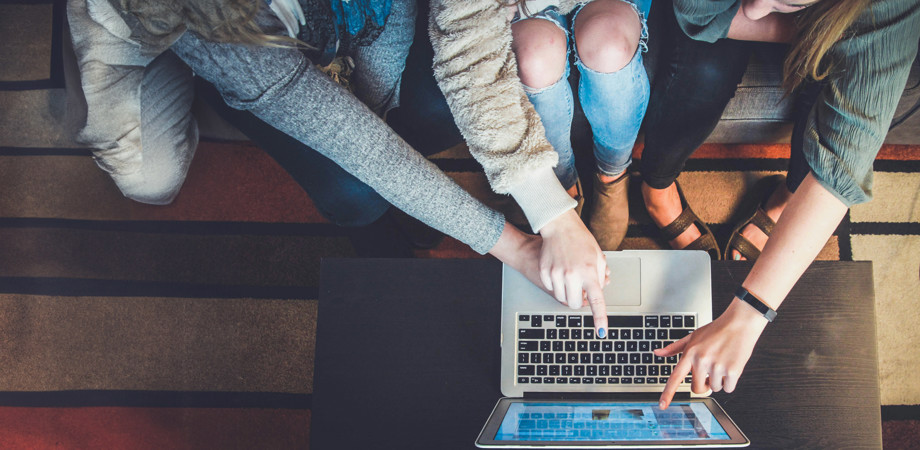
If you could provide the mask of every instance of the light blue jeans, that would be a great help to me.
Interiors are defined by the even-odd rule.
[[[647,30],[645,18],[651,3],[647,0],[636,3],[627,2],[634,6],[643,25],[639,45],[631,61],[620,70],[610,73],[597,72],[584,65],[578,55],[572,26],[582,6],[578,7],[570,16],[571,20],[557,12],[555,7],[550,7],[530,17],[551,21],[562,29],[567,37],[568,53],[575,49],[575,65],[580,73],[578,93],[582,108],[592,129],[594,151],[598,172],[607,175],[616,175],[625,171],[631,162],[632,149],[647,107],[650,89],[648,77],[642,61],[642,53],[647,50]],[[570,189],[578,180],[571,140],[571,128],[574,112],[574,102],[572,89],[568,80],[570,66],[568,56],[565,69],[561,79],[548,87],[537,89],[524,86],[528,97],[539,115],[546,131],[547,139],[559,155],[559,162],[554,171],[564,188]],[[516,16],[515,21],[522,19]]]

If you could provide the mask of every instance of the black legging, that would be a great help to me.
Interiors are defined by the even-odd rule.
[[[680,173],[691,154],[701,145],[714,129],[743,76],[752,51],[752,42],[723,39],[710,43],[690,39],[678,26],[671,7],[659,10],[667,16],[659,35],[662,42],[656,77],[652,86],[648,109],[645,120],[645,144],[641,160],[641,173],[644,181],[652,188],[663,189],[671,185]],[[787,186],[793,193],[809,171],[801,149],[805,121],[822,86],[819,82],[804,86],[795,99],[792,147]]]

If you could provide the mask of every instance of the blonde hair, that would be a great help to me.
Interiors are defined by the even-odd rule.
[[[785,60],[784,67],[784,88],[791,93],[809,78],[818,81],[825,79],[833,68],[833,61],[825,61],[824,58],[832,46],[842,38],[850,27],[869,5],[872,0],[820,0],[801,13],[796,19],[799,30],[795,40]]]
[[[197,33],[207,40],[215,42],[245,44],[280,47],[302,45],[300,41],[284,36],[266,35],[256,23],[256,18],[260,5],[260,0],[117,0],[117,5],[123,11],[134,16],[151,35],[159,37],[166,36],[181,30],[186,29]]]

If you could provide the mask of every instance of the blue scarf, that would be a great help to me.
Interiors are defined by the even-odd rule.
[[[306,17],[306,25],[302,27],[298,38],[314,47],[314,50],[308,51],[308,55],[314,63],[325,66],[331,62],[337,54],[351,54],[357,47],[370,45],[383,30],[392,5],[392,0],[300,0]]]

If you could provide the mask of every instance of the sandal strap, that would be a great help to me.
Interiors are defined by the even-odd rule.
[[[682,249],[685,250],[702,250],[707,252],[714,256],[714,259],[719,259],[719,247],[714,237],[711,232],[708,232],[701,229],[702,235]]]
[[[754,215],[748,223],[752,224],[756,226],[762,230],[769,238],[776,224],[767,214],[761,207],[758,207]]]
[[[761,251],[755,245],[739,232],[735,232],[731,237],[728,244],[728,250],[735,249],[745,258],[750,261],[756,260],[760,255]],[[729,257],[727,253],[725,257]]]
[[[699,220],[698,218],[689,206],[684,208],[680,215],[669,224],[662,228],[661,229],[661,234],[664,239],[668,241],[673,240],[689,228],[695,222]]]

